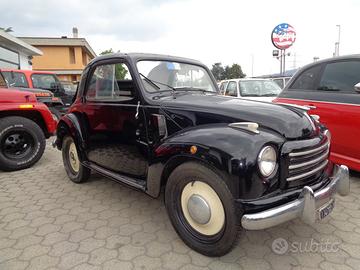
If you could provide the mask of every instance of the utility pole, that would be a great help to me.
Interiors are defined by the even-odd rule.
[[[254,74],[253,76],[254,66],[254,54],[251,54],[251,58],[252,64],[251,71],[252,75],[251,75],[253,78]]]
[[[338,29],[338,39],[336,43],[335,41],[335,49],[334,56],[339,56],[340,54],[339,47],[340,49],[340,39],[341,31],[341,27],[340,25],[336,25],[336,26]]]

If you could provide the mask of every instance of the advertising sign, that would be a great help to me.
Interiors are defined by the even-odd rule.
[[[271,39],[274,46],[279,49],[282,50],[288,49],[291,45],[292,46],[296,39],[296,34],[295,30],[291,25],[286,23],[284,23],[277,25],[273,30],[271,35]]]

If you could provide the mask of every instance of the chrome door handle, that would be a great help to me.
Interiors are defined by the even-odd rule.
[[[135,117],[137,120],[139,116],[139,112],[140,102],[139,100],[137,104]]]

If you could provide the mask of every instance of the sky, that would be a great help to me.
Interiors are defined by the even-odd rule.
[[[291,69],[300,67],[313,61],[313,57],[325,58],[332,57],[338,36],[338,29],[335,25],[341,25],[340,48],[340,55],[360,53],[360,38],[357,18],[360,11],[360,0],[290,0],[286,1],[246,0],[137,0],[64,0],[60,1],[46,0],[13,0],[10,5],[8,0],[0,0],[0,5],[3,9],[0,20],[0,27],[12,27],[14,36],[42,36],[49,37],[72,36],[72,27],[78,27],[80,37],[85,37],[97,54],[111,47],[115,51],[156,53],[187,57],[200,60],[211,68],[212,63],[220,62],[224,65],[240,64],[247,76],[255,76],[280,72],[280,62],[271,55],[275,48],[271,42],[271,33],[275,26],[281,23],[288,23],[296,29],[296,41],[287,52],[291,54],[286,59],[286,68]]]

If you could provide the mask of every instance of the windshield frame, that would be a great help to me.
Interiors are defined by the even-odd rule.
[[[239,92],[241,97],[260,97],[274,97],[278,96],[281,92],[282,91],[281,87],[279,87],[277,83],[276,83],[271,80],[258,79],[254,79],[248,80],[250,79],[245,79],[243,80],[239,80],[238,83]],[[254,95],[256,94],[250,95],[244,95],[240,85],[245,82],[261,82],[263,85],[265,82],[269,82],[273,84],[278,87],[280,89],[278,93],[270,96],[263,93],[265,95]]]
[[[143,61],[154,62],[170,62],[190,65],[198,67],[202,69],[207,73],[209,80],[209,81],[212,85],[214,91],[210,91],[215,94],[219,94],[219,89],[215,80],[212,74],[206,65],[202,64],[202,63],[189,60],[189,61],[184,60],[180,58],[181,59],[175,59],[171,57],[167,58],[153,57],[155,58],[149,57],[143,57],[145,58],[140,57],[134,61],[134,66],[136,69],[138,77],[140,80],[142,89],[143,88],[144,92],[148,95],[154,95],[166,92],[176,92],[176,88],[175,86],[175,90],[170,88],[168,89],[160,89],[157,91],[148,91],[146,86],[144,85],[144,81],[140,75],[141,72],[139,71],[138,67],[138,63]],[[202,91],[205,90],[200,88],[194,89],[188,87],[189,88],[189,92],[194,91]],[[181,88],[185,88],[183,87],[178,87]]]

